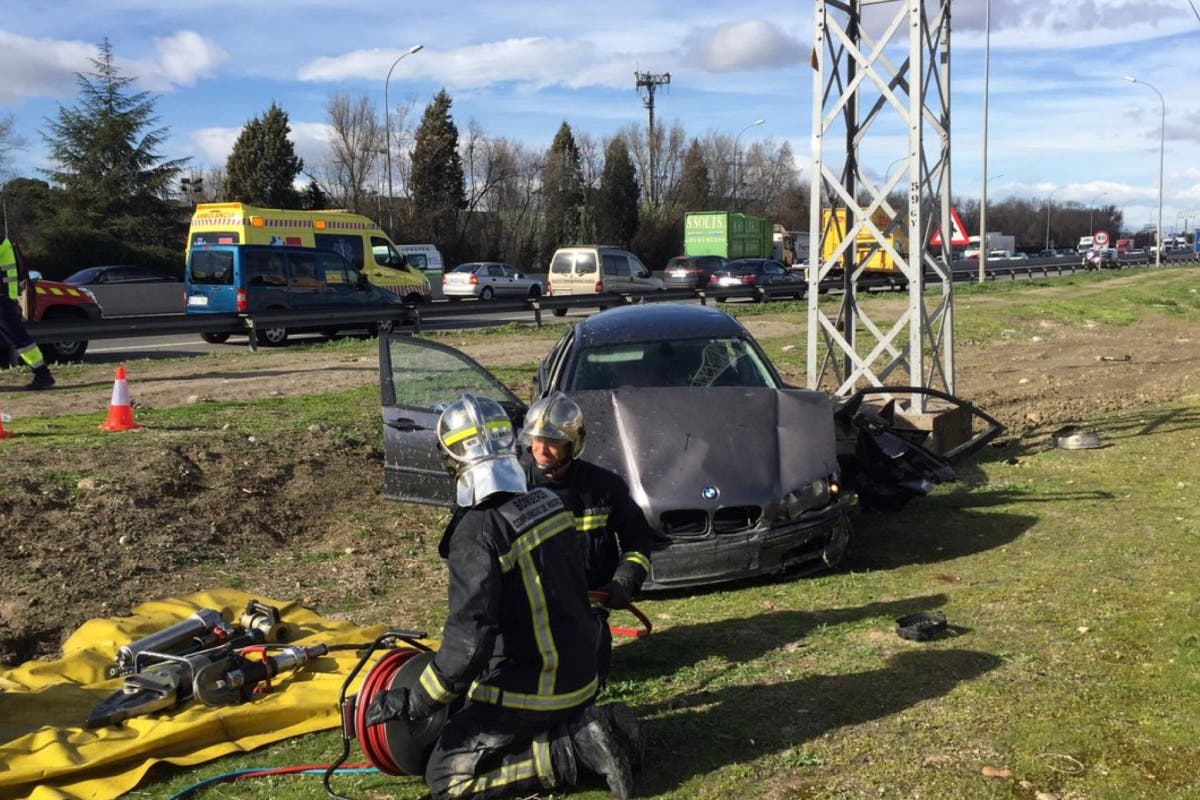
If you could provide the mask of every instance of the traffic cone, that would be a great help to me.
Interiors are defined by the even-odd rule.
[[[132,408],[129,397],[126,376],[125,367],[121,365],[116,368],[114,385],[107,420],[104,424],[100,425],[100,429],[108,431],[119,431],[140,429],[142,427],[134,422]]]
[[[15,436],[15,434],[4,429],[4,423],[6,416],[0,408],[0,440],[6,439]]]

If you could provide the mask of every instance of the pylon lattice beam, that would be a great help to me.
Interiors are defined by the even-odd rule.
[[[807,346],[807,385],[845,397],[864,384],[918,386],[953,393],[953,288],[949,236],[944,236],[940,260],[925,248],[935,228],[950,232],[950,0],[815,0],[812,176]],[[907,284],[907,304],[903,311],[887,319],[875,319],[857,300],[871,281],[886,280]],[[904,168],[879,180],[863,164],[871,156],[887,157],[887,141],[905,138]],[[835,313],[827,314],[819,305],[819,284],[841,276],[844,291]],[[904,181],[903,203],[890,196]],[[925,294],[926,284],[940,285],[940,293]],[[924,395],[914,395],[913,402],[924,410]]]

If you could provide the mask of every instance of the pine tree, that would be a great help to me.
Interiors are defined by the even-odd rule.
[[[701,145],[697,139],[693,139],[685,155],[678,183],[676,187],[675,198],[677,206],[684,211],[697,211],[708,210],[711,199],[711,184]]]
[[[597,235],[600,242],[628,247],[637,231],[639,217],[638,206],[640,191],[636,178],[634,167],[623,139],[616,135],[606,149],[604,166],[594,208]]]
[[[547,264],[556,249],[561,246],[579,243],[582,227],[583,184],[580,152],[569,125],[564,121],[558,130],[547,154],[543,174],[542,200],[543,228],[541,243],[541,262]]]
[[[452,241],[456,235],[458,213],[466,207],[463,165],[458,151],[459,139],[458,130],[450,114],[452,100],[443,88],[425,109],[422,120],[415,133],[410,183],[414,217],[414,228],[451,252],[456,251],[457,243]]]
[[[127,241],[177,246],[183,234],[179,231],[175,206],[169,201],[174,181],[188,159],[164,160],[157,152],[169,133],[166,127],[156,127],[155,98],[148,92],[130,92],[133,79],[122,75],[115,64],[111,43],[106,37],[100,45],[98,57],[91,60],[94,72],[75,74],[80,91],[79,104],[72,108],[59,107],[57,119],[46,120],[50,133],[43,135],[56,168],[42,170],[63,193],[64,215],[76,227],[96,229]]]
[[[255,117],[245,125],[236,141],[226,164],[226,175],[223,200],[276,208],[294,209],[302,207],[300,193],[295,187],[295,180],[303,169],[303,160],[296,156],[293,144],[288,137],[290,130],[288,115],[273,102],[262,118]]]

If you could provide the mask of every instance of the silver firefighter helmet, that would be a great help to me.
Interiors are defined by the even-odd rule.
[[[520,437],[521,444],[529,447],[535,437],[565,442],[571,444],[571,458],[579,458],[583,452],[586,435],[582,410],[573,400],[561,391],[557,391],[533,403],[527,412]]]
[[[515,436],[511,422],[503,408],[493,400],[464,393],[460,398],[447,406],[439,417],[437,428],[438,442],[457,478],[457,503],[464,508],[474,506],[487,497],[498,492],[526,492],[526,480],[515,450]]]

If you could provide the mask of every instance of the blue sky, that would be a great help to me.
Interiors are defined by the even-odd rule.
[[[370,96],[383,108],[384,77],[395,57],[418,42],[425,48],[396,65],[387,90],[393,105],[412,98],[419,113],[441,86],[450,92],[460,132],[474,119],[486,133],[546,148],[561,121],[601,138],[632,122],[645,125],[647,115],[634,85],[634,71],[671,72],[672,82],[657,95],[656,120],[679,121],[693,136],[716,130],[732,137],[757,118],[766,122],[743,133],[742,147],[756,139],[789,140],[802,169],[810,156],[812,73],[807,64],[813,26],[813,3],[758,0],[680,3],[655,0],[545,3],[462,0],[444,3],[288,0],[255,3],[208,0],[202,4],[132,0],[55,0],[52,12],[44,1],[5,0],[0,28],[0,115],[11,117],[28,147],[12,155],[16,174],[30,175],[47,163],[40,131],[59,106],[77,103],[76,72],[87,72],[97,44],[107,35],[123,72],[158,96],[157,111],[171,135],[161,151],[165,157],[189,157],[201,169],[222,164],[241,126],[275,102],[289,114],[298,153],[312,163],[324,140],[325,102],[334,90]],[[1190,0],[991,0],[988,151],[989,201],[1010,196],[1122,208],[1131,227],[1153,221],[1157,211],[1161,107],[1153,90],[1122,80],[1130,74],[1160,90],[1166,99],[1164,228],[1170,231],[1200,219],[1200,22]],[[952,192],[978,198],[981,176],[985,0],[952,1]],[[873,154],[880,176],[901,152]]]

